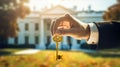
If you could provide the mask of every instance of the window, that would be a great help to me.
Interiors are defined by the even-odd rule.
[[[71,49],[72,44],[71,37],[69,36],[67,36],[67,40],[68,44],[70,47]]]
[[[35,36],[35,44],[39,44],[39,36]]]
[[[47,23],[47,30],[50,30],[50,23]]]
[[[67,40],[68,44],[71,44],[71,37],[69,36],[67,36]]]
[[[80,44],[81,42],[81,40],[77,40],[77,43]]]
[[[18,37],[15,37],[15,45],[19,44],[18,43]]]
[[[50,44],[51,40],[51,36],[47,36],[47,39],[45,40],[47,40],[45,45],[46,47],[47,50],[48,48],[48,47]]]
[[[47,43],[50,44],[51,38],[50,36],[47,36]]]
[[[25,25],[25,30],[28,31],[29,30],[29,26],[27,22]]]
[[[25,44],[27,44],[28,46],[29,42],[29,37],[27,36],[25,36]]]
[[[46,23],[47,28],[45,29],[50,30],[50,26],[51,20],[50,18],[46,18],[47,19],[44,19],[45,24]]]
[[[39,29],[39,24],[37,23],[35,23],[35,30],[38,31]]]

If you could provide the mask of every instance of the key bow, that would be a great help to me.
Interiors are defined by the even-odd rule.
[[[55,35],[53,38],[54,41],[57,42],[62,42],[62,36],[58,35]]]

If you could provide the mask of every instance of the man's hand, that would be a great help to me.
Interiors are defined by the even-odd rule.
[[[85,40],[89,39],[90,32],[89,25],[86,23],[84,23],[80,21],[74,17],[69,14],[67,14],[63,16],[58,18],[55,20],[53,22],[51,26],[51,32],[53,36],[56,34],[58,34],[63,36],[66,35],[64,36],[69,36],[73,37],[77,39],[81,39],[79,40],[83,39],[87,39]]]

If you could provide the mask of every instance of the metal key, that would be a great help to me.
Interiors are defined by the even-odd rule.
[[[58,54],[58,48],[59,42],[62,42],[62,36],[58,35],[54,35],[56,36],[53,36],[53,41],[57,42],[56,43],[56,60],[58,60],[62,58],[62,56]]]

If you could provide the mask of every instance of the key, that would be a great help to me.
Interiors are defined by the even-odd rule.
[[[58,54],[58,48],[59,42],[62,42],[62,36],[58,35],[54,35],[56,36],[53,36],[53,41],[56,42],[56,60],[60,60],[62,57],[62,56]]]

